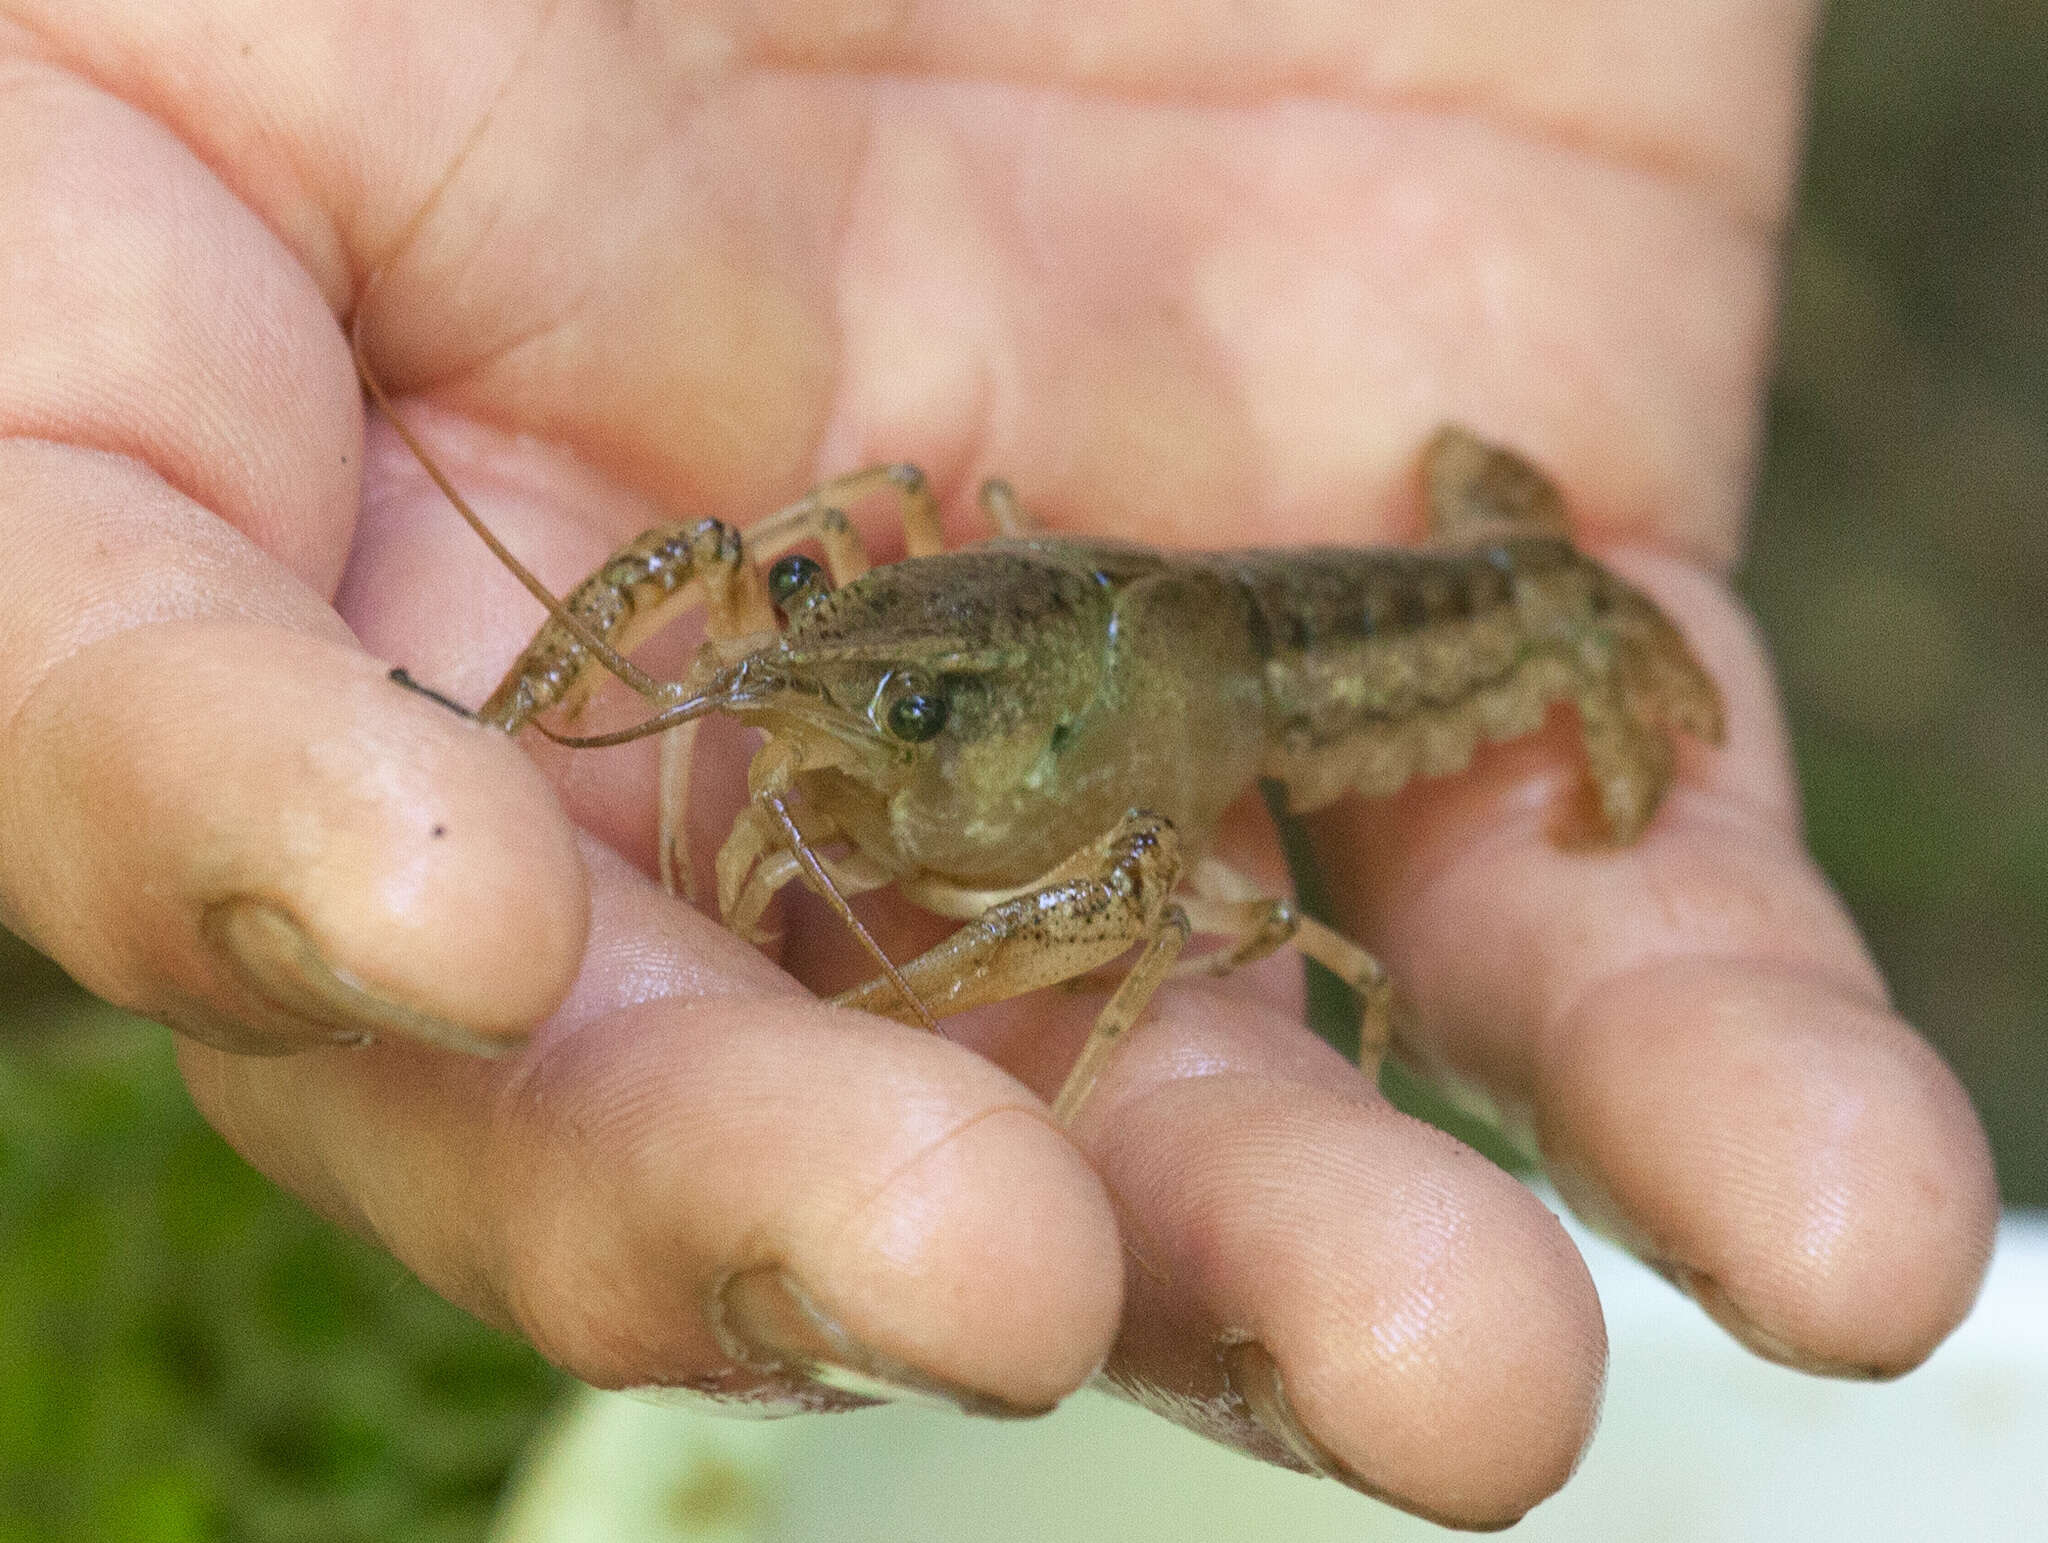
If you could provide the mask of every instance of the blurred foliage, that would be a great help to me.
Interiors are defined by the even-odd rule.
[[[1960,1070],[1989,1122],[2009,1199],[2048,1204],[2048,609],[2037,598],[2048,553],[2048,0],[1997,0],[1962,8],[1915,0],[1838,4],[1821,49],[1809,173],[1789,253],[1786,325],[1754,542],[1742,579],[1783,665],[1813,843],[1867,932],[1903,1007]],[[494,1493],[557,1382],[535,1357],[440,1303],[389,1260],[326,1227],[252,1174],[198,1120],[176,1084],[166,1035],[88,1002],[47,966],[0,937],[0,1542],[447,1543],[480,1536]]]
[[[453,1543],[480,1538],[500,1487],[558,1381],[533,1353],[441,1302],[388,1258],[319,1221],[251,1171],[196,1116],[177,1081],[167,1033],[83,998],[57,974],[0,933],[8,1037],[0,1061],[0,1543]]]

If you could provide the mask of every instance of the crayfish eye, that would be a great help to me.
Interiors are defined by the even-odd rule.
[[[944,728],[950,710],[946,697],[935,692],[913,690],[895,700],[887,710],[886,721],[888,732],[897,739],[912,743],[921,743],[932,739]]]
[[[793,554],[782,558],[772,565],[767,576],[767,586],[772,600],[779,606],[785,606],[796,596],[807,590],[824,588],[824,573],[821,564],[807,556]]]

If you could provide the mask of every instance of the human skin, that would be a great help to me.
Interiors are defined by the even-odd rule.
[[[1591,855],[1548,839],[1576,772],[1569,717],[1451,777],[1313,821],[1346,928],[1378,948],[1416,1005],[1408,1053],[1500,1112],[1582,1213],[1629,1243],[1760,1353],[1835,1376],[1895,1376],[1926,1357],[1973,1301],[1996,1219],[1988,1148],[1951,1074],[1899,1018],[1844,912],[1806,855],[1768,663],[1723,578],[1741,539],[1812,14],[1767,0],[1204,4],[499,6],[6,1],[0,49],[0,916],[100,995],[175,1026],[195,1101],[252,1163],[585,1380],[835,1402],[791,1369],[833,1359],[985,1409],[1046,1407],[1098,1370],[1184,1423],[1462,1526],[1501,1526],[1562,1484],[1592,1428],[1605,1336],[1585,1267],[1538,1199],[1452,1140],[1401,1115],[1303,1027],[1292,961],[1164,990],[1068,1135],[1043,1105],[1087,1026],[1088,1002],[1046,993],[966,1025],[963,1044],[819,1004],[808,989],[855,969],[830,923],[793,904],[780,966],[649,883],[649,754],[529,755],[385,679],[390,663],[477,702],[539,619],[361,403],[344,327],[360,307],[367,354],[447,469],[510,544],[558,586],[660,517],[755,518],[826,475],[880,459],[925,465],[962,540],[979,532],[972,487],[1000,473],[1053,528],[1205,547],[1415,538],[1414,455],[1444,419],[1518,447],[1561,481],[1581,534],[1677,615],[1728,700],[1726,747],[1685,746],[1673,796],[1637,846]],[[1271,831],[1249,805],[1223,845],[1281,883]],[[697,847],[734,775],[731,741],[713,755]],[[778,1269],[822,1316],[807,1322],[765,1281]],[[880,507],[860,514],[877,551],[901,545]]]

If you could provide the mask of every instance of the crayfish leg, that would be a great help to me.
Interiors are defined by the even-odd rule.
[[[880,492],[891,492],[898,501],[908,556],[933,556],[944,549],[940,513],[924,472],[910,463],[894,463],[861,469],[829,480],[795,502],[753,524],[746,537],[758,561],[775,556],[807,539],[816,539],[823,545],[834,584],[845,584],[867,572],[871,563],[857,530],[847,518],[845,510]]]
[[[1093,1031],[1055,1106],[1056,1116],[1070,1124],[1111,1050],[1138,1018],[1182,949],[1189,931],[1186,915],[1171,899],[1182,873],[1179,834],[1170,821],[1146,811],[1131,811],[1108,832],[1059,864],[1029,889],[997,903],[923,954],[898,968],[902,981],[932,1015],[939,1018],[1071,980],[1114,961],[1136,944],[1144,949],[1098,1017]],[[836,996],[834,1004],[858,1008],[909,1023],[917,1022],[894,983],[882,976]]]
[[[1561,494],[1549,477],[1519,454],[1485,440],[1460,425],[1444,425],[1432,437],[1422,453],[1422,477],[1432,537],[1442,546],[1473,547],[1508,532],[1566,535],[1569,527]]]
[[[1237,942],[1181,962],[1175,971],[1221,976],[1287,945],[1334,973],[1359,999],[1361,1017],[1358,1065],[1372,1079],[1392,1042],[1398,999],[1388,972],[1377,958],[1361,946],[1299,910],[1293,899],[1264,894],[1255,881],[1216,859],[1205,857],[1196,867],[1192,882],[1195,893],[1182,901],[1197,931],[1235,938]]]
[[[998,536],[1007,539],[1022,539],[1039,533],[1042,527],[1022,506],[1008,481],[993,478],[982,482],[977,501]]]
[[[1125,1033],[1134,1026],[1188,941],[1192,929],[1186,912],[1178,905],[1167,905],[1137,961],[1097,1016],[1091,1032],[1053,1103],[1054,1120],[1063,1127],[1071,1127],[1109,1058]]]

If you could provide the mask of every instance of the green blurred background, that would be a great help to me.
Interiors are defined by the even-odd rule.
[[[1856,0],[1836,6],[1821,48],[1805,194],[1789,253],[1783,348],[1755,535],[1742,582],[1778,653],[1791,710],[1813,845],[1864,926],[1905,1010],[1961,1072],[1990,1127],[2009,1201],[2048,1205],[2048,610],[2037,593],[2048,551],[2048,0]],[[0,1543],[226,1539],[265,1543],[446,1543],[477,1538],[518,1449],[561,1384],[535,1357],[438,1302],[393,1264],[320,1223],[245,1169],[193,1115],[175,1081],[166,1034],[95,1005],[47,965],[0,934]]]

